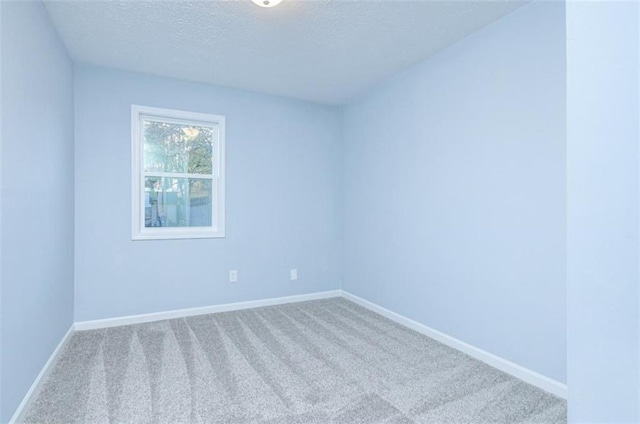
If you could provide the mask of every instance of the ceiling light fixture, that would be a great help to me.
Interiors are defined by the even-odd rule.
[[[276,6],[282,2],[282,0],[252,0],[253,2],[259,6],[263,7],[268,8]]]

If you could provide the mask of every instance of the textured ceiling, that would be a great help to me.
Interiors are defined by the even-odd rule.
[[[330,104],[346,103],[355,95],[407,67],[427,57],[522,5],[522,1],[394,1],[286,0],[278,7],[267,9],[256,6],[250,0],[220,1],[100,1],[85,0],[61,1],[49,0],[46,4],[53,20],[74,60],[132,71],[264,92]]]

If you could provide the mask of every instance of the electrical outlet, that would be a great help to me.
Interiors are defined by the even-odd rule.
[[[236,270],[231,270],[229,273],[229,281],[233,283],[238,281],[238,271]]]
[[[298,280],[298,273],[297,269],[290,269],[290,280],[294,281],[297,280]]]

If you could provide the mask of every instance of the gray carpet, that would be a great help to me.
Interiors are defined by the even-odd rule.
[[[39,395],[25,416],[28,423],[223,423],[302,424],[325,423],[365,424],[446,423],[566,423],[566,402],[463,354],[343,299],[330,299],[75,333]]]

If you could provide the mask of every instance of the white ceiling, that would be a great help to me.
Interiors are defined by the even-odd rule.
[[[101,1],[83,0],[61,1],[49,0],[46,4],[54,23],[75,61],[187,80],[258,91],[330,104],[344,104],[355,95],[407,67],[418,62],[522,5],[520,0],[497,1],[307,0],[284,0],[281,5],[269,9],[256,6],[249,0],[219,1]]]

